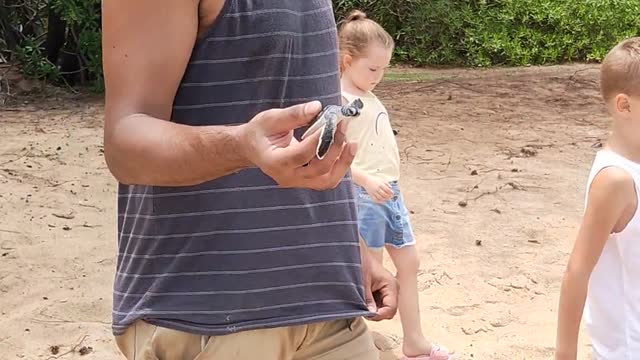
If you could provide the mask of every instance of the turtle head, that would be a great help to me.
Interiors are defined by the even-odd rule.
[[[357,98],[359,99],[356,99],[348,105],[343,107],[342,109],[342,113],[344,116],[351,117],[359,116],[360,112],[364,105],[361,99]]]
[[[354,100],[350,105],[360,110],[365,106],[360,98],[358,98]]]

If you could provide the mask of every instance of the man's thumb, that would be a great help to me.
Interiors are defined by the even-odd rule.
[[[309,124],[318,113],[320,112],[322,105],[319,101],[313,101],[281,109],[274,109],[269,112],[266,119],[266,126],[273,132],[287,132]]]
[[[365,300],[368,310],[372,312],[377,312],[377,307],[373,294],[371,290],[371,283],[370,279],[366,279],[365,284]]]

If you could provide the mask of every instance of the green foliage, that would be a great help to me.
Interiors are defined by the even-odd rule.
[[[82,69],[89,79],[81,79],[84,81],[89,80],[93,81],[93,85],[96,90],[101,90],[103,85],[102,76],[101,40],[100,27],[100,0],[51,0],[51,5],[66,23],[67,27],[67,47],[66,51],[70,51],[79,57]]]
[[[338,22],[352,9],[360,9],[379,22],[395,37],[397,45],[394,61],[416,65],[487,66],[505,65],[516,66],[553,64],[574,61],[600,61],[613,45],[622,39],[640,34],[640,2],[636,0],[386,0],[333,0]],[[18,4],[9,6],[9,0],[0,0],[0,57],[18,61],[26,75],[61,83],[71,75],[77,75],[76,83],[92,85],[97,91],[103,87],[100,24],[100,0],[26,0]],[[70,74],[60,72],[58,61],[48,61],[44,43],[48,39],[47,18],[52,10],[65,22],[63,53],[75,55],[81,66]]]
[[[17,48],[16,54],[17,60],[22,66],[22,72],[27,76],[31,78],[53,80],[58,78],[59,74],[57,68],[50,62],[46,58],[42,52],[41,48],[36,45],[31,39],[27,39],[24,43]]]
[[[18,63],[26,76],[60,84],[69,83],[70,79],[73,84],[91,85],[96,90],[102,90],[101,38],[100,29],[100,0],[27,0],[11,6],[3,6],[6,0],[0,0],[0,51],[0,57]],[[52,16],[57,19],[56,24],[59,31],[50,34]],[[73,69],[62,71],[59,65],[65,62],[72,65]],[[50,44],[58,44],[60,49],[56,46]],[[55,47],[55,52],[50,50]]]
[[[369,0],[334,0],[338,20],[353,9],[360,9],[379,22],[396,38],[397,46],[395,60],[420,65],[491,66],[500,65],[517,66],[554,64],[572,61],[600,61],[614,44],[625,38],[640,35],[640,2],[635,0],[407,0],[373,1]]]

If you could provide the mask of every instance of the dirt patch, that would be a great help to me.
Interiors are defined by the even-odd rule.
[[[423,325],[428,336],[456,351],[460,359],[545,359],[551,357],[555,340],[556,309],[560,280],[583,205],[583,193],[590,162],[606,134],[608,122],[598,94],[597,67],[585,65],[538,68],[487,70],[395,70],[376,92],[388,108],[399,142],[403,166],[401,183],[412,218],[422,260],[420,282]],[[45,359],[65,354],[94,359],[117,359],[110,328],[111,289],[116,248],[115,183],[107,171],[102,152],[102,101],[88,96],[47,94],[39,97],[15,97],[0,107],[0,272],[0,353],[5,359]],[[401,329],[399,319],[371,325],[386,360],[399,356]],[[580,360],[589,358],[588,338],[582,333]]]

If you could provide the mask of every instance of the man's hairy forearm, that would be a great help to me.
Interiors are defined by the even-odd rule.
[[[162,186],[184,186],[193,185],[224,176],[250,166],[250,162],[245,158],[240,138],[242,126],[189,126],[157,119],[141,113],[120,119],[105,130],[105,158],[109,168],[118,181],[127,184],[138,184]]]

